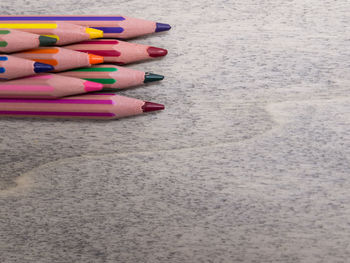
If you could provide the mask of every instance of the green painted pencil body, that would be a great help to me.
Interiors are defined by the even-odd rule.
[[[0,29],[0,53],[9,53],[16,52],[36,48],[40,46],[51,46],[56,44],[57,40],[58,39],[46,36],[42,36],[35,34],[20,31],[11,29]]]
[[[158,81],[163,80],[164,76],[135,70],[128,68],[112,65],[100,65],[89,68],[84,68],[60,73],[61,75],[79,78],[103,84],[105,90],[115,90],[127,88],[144,84],[150,82]]]

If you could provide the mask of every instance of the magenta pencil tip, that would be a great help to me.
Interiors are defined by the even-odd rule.
[[[89,92],[102,90],[103,86],[102,84],[94,82],[89,81],[85,81],[84,84],[86,93],[87,92]]]
[[[168,51],[165,49],[154,47],[149,47],[147,50],[148,53],[150,57],[161,57],[167,55]]]
[[[165,106],[164,105],[151,102],[147,102],[147,100],[144,105],[142,107],[143,112],[149,112],[163,110],[165,109]]]

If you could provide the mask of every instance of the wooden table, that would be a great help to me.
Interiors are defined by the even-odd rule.
[[[124,95],[162,103],[168,108],[163,112],[114,121],[89,121],[14,119],[0,119],[0,262],[52,262],[298,262],[348,262],[350,255],[350,138],[350,44],[349,40],[350,4],[346,1],[293,0],[257,1],[250,0],[228,1],[156,1],[69,1],[18,1],[2,0],[0,6],[3,14],[121,14],[169,23],[174,27],[170,32],[132,40],[140,43],[169,48],[169,55],[163,59],[129,66],[136,69],[167,75],[164,82],[119,92]]]

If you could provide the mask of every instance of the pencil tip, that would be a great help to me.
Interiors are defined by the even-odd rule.
[[[155,32],[160,32],[167,31],[171,29],[171,26],[169,24],[161,23],[156,23],[156,28]]]
[[[148,48],[147,51],[150,57],[161,57],[167,55],[168,51],[165,49],[154,47],[153,48],[152,46]]]
[[[163,77],[165,76],[151,73],[146,72],[148,73],[145,73],[144,83],[152,82],[157,81],[163,80],[165,78]]]
[[[88,54],[89,58],[90,65],[91,64],[99,64],[104,62],[104,58],[101,56],[96,55],[92,54]]]
[[[150,112],[155,111],[164,110],[164,105],[151,102],[147,102],[147,100],[144,105],[142,107],[143,112]]]
[[[86,28],[86,32],[90,37],[92,39],[98,38],[102,38],[103,36],[103,31],[101,30],[96,29],[92,28]]]
[[[38,62],[35,62],[34,65],[34,72],[37,73],[41,73],[50,71],[54,70],[54,67],[51,65]]]
[[[90,81],[85,81],[84,83],[85,91],[87,92],[98,91],[102,90],[103,86],[102,84]]]
[[[39,40],[40,46],[51,46],[56,44],[57,40],[56,38],[45,36],[39,36]]]

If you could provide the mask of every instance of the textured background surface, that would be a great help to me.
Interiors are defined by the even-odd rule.
[[[291,0],[260,1],[252,0],[226,1],[163,1],[159,0],[111,1],[63,0],[53,1],[37,1],[1,0],[0,7],[4,14],[122,14],[173,24],[172,31],[132,41],[168,48],[170,53],[165,59],[138,64],[130,67],[166,75],[166,80],[158,85],[150,85],[122,92],[122,94],[166,104],[167,110],[160,113],[108,122],[8,119],[0,119],[0,262],[223,262],[348,262],[350,255],[350,100],[349,96],[350,72],[350,5],[348,1]]]

